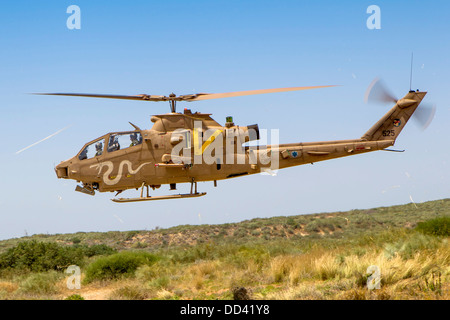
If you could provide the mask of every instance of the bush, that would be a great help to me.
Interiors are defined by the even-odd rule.
[[[65,247],[56,243],[48,242],[39,242],[35,240],[21,242],[15,247],[11,248],[6,252],[0,255],[0,269],[4,269],[8,268],[19,269],[28,271],[41,272],[51,270],[62,270],[73,264],[80,266],[83,264],[84,255],[82,249],[74,247]]]
[[[431,236],[418,233],[413,233],[409,238],[398,241],[392,244],[386,244],[384,250],[385,254],[389,259],[397,255],[404,259],[411,259],[418,252],[425,250],[433,250],[439,247],[440,241],[436,238]]]
[[[450,217],[448,216],[443,216],[445,217],[441,217],[433,219],[423,222],[419,222],[416,228],[416,230],[422,233],[437,236],[450,236]]]
[[[308,232],[319,232],[324,230],[325,229],[330,229],[332,232],[335,229],[333,224],[327,219],[319,218],[321,219],[316,219],[311,221],[305,226],[305,230]]]
[[[138,267],[144,265],[151,265],[159,259],[157,256],[146,252],[132,251],[125,251],[108,256],[99,258],[93,262],[87,267],[85,281],[87,283],[97,280],[108,280],[117,279],[122,277],[133,276]]]
[[[19,287],[19,292],[22,293],[36,295],[49,295],[53,294],[57,292],[56,286],[56,282],[61,278],[61,274],[60,274],[55,271],[51,271],[46,273],[34,273],[29,276],[23,281],[21,283]]]
[[[142,288],[141,288],[137,286],[126,286],[115,290],[112,294],[110,298],[114,299],[131,300],[144,300],[148,298],[148,292]]]
[[[80,296],[82,295],[77,294],[73,294],[69,296],[64,299],[65,300],[85,300],[84,297]]]
[[[98,255],[111,255],[118,252],[117,251],[117,250],[108,246],[104,244],[97,244],[99,245],[95,245],[89,246],[90,247],[84,246],[82,247],[84,255],[88,257],[90,257]]]

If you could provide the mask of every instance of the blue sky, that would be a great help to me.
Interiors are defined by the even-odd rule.
[[[448,124],[450,113],[450,41],[449,3],[445,1],[125,1],[73,1],[18,1],[3,3],[0,8],[0,95],[2,147],[0,151],[2,174],[0,189],[0,239],[43,233],[69,233],[82,231],[141,230],[185,224],[211,224],[233,222],[256,218],[358,209],[416,202],[447,198],[449,193]],[[437,104],[436,116],[429,128],[423,132],[410,122],[397,140],[396,148],[407,150],[403,153],[378,152],[281,170],[276,177],[256,175],[219,182],[216,189],[212,183],[199,183],[199,190],[207,192],[207,196],[194,199],[125,204],[111,203],[112,193],[98,194],[94,197],[75,192],[76,181],[56,179],[53,166],[75,155],[85,143],[110,131],[130,130],[129,120],[142,128],[150,128],[150,115],[169,112],[167,104],[128,101],[28,95],[32,92],[82,92],[120,94],[185,94],[199,92],[223,92],[297,86],[337,84],[341,87],[204,101],[177,106],[210,113],[221,124],[229,114],[240,125],[258,123],[261,129],[280,129],[280,143],[358,138],[392,106],[365,105],[363,99],[366,88],[375,77],[382,77],[393,93],[402,98],[409,89],[410,57],[414,51],[413,88],[429,92],[424,102]],[[81,8],[81,30],[68,30],[66,7],[75,4]],[[366,25],[368,5],[379,5],[381,12],[381,30],[369,30]],[[16,152],[68,126],[63,132],[18,154]],[[156,194],[168,194],[168,188],[162,187]],[[189,186],[178,186],[181,192],[188,190]]]

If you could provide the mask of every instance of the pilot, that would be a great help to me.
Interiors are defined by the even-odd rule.
[[[102,154],[103,148],[102,142],[97,142],[95,146],[96,148],[96,152],[95,156],[100,156]]]
[[[139,143],[138,139],[137,138],[137,133],[133,133],[131,134],[130,135],[130,140],[131,142],[130,147],[133,146],[138,145]]]
[[[120,146],[118,141],[118,137],[116,135],[115,137],[111,137],[109,142],[108,151],[110,152],[115,151],[120,149]]]

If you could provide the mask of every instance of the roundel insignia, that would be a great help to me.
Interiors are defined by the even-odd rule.
[[[292,157],[295,158],[298,156],[298,152],[296,151],[292,151],[291,154]]]
[[[395,127],[399,127],[401,124],[401,120],[399,119],[395,119],[393,120],[393,124]]]

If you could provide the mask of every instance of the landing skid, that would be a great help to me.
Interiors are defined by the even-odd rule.
[[[110,199],[114,202],[122,203],[131,202],[148,201],[157,200],[172,199],[187,198],[198,197],[206,195],[206,192],[197,192],[197,182],[193,181],[191,183],[191,188],[190,193],[186,194],[169,195],[163,196],[150,196],[149,193],[149,186],[144,184],[146,183],[145,182],[142,184],[140,197],[136,198],[124,198]],[[146,187],[147,191],[147,196],[143,196],[144,191],[144,187]],[[195,190],[193,193],[193,188],[195,185]]]
[[[156,200],[172,199],[185,198],[198,197],[206,195],[206,192],[200,192],[202,193],[182,194],[173,195],[159,196],[144,197],[134,198],[123,198],[111,199],[112,201],[120,203],[131,202],[147,201]]]

